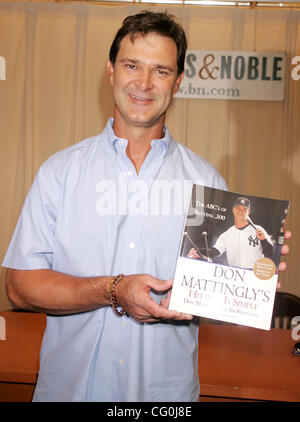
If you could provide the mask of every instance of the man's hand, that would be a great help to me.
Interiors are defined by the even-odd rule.
[[[266,239],[265,231],[262,229],[256,229],[256,236],[260,241],[261,239],[261,241]]]
[[[288,245],[284,244],[283,246],[282,244],[281,253],[282,255],[286,255],[289,253],[289,249],[290,250]],[[279,271],[285,271],[287,266],[286,262],[280,262],[278,267]],[[284,235],[284,239],[287,240],[291,238],[292,237],[292,233],[289,231],[285,231]],[[276,288],[279,289],[281,288],[281,283],[279,282],[277,282],[277,284]]]
[[[136,275],[125,276],[117,285],[115,291],[117,302],[125,311],[137,321],[141,323],[148,322],[157,322],[168,319],[183,320],[191,320],[193,316],[175,311],[168,310],[170,295],[170,290],[173,284],[173,280],[163,281],[146,274],[138,274]],[[156,303],[150,296],[150,290],[157,292],[168,292],[167,297],[162,300],[160,304]]]
[[[196,259],[200,258],[200,257],[195,248],[191,248],[193,249],[190,249],[187,255],[188,258]]]
[[[288,245],[284,244],[283,246],[282,244],[281,253],[282,255],[286,255],[289,253],[290,249]],[[287,266],[286,262],[280,262],[279,267],[279,271],[285,271]],[[284,239],[287,240],[291,238],[292,236],[292,235],[291,231],[287,230],[284,234]]]

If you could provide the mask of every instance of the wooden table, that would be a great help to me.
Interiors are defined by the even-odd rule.
[[[300,401],[300,356],[296,356],[291,353],[291,348],[295,342],[291,337],[291,330],[274,329],[267,331],[245,327],[229,325],[201,324],[199,332],[199,355],[200,401],[216,401],[240,399],[272,400],[277,401]],[[39,369],[39,352],[42,338],[46,323],[46,316],[42,314],[19,312],[0,312],[0,339],[3,338],[3,317],[5,321],[5,340],[0,340],[0,401],[31,401]]]
[[[19,401],[23,402],[31,401],[37,378],[39,367],[39,354],[42,338],[46,324],[46,317],[44,314],[21,312],[15,312],[0,312],[0,402],[9,401]]]
[[[221,401],[225,398],[266,400],[300,402],[300,357],[290,353],[295,341],[291,338],[291,330],[275,329],[268,331],[246,327],[230,325],[200,324],[199,337],[199,368],[200,390],[200,401]]]

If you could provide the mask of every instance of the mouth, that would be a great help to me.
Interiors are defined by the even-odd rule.
[[[153,100],[152,98],[148,98],[140,97],[136,95],[132,94],[129,94],[130,98],[136,102],[145,103],[145,104],[148,103],[152,102]]]

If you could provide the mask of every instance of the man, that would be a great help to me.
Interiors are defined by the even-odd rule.
[[[259,259],[264,257],[273,258],[273,244],[270,237],[264,229],[260,226],[254,226],[251,221],[249,225],[250,206],[250,202],[249,198],[239,197],[235,201],[232,210],[234,221],[234,225],[221,234],[210,251],[210,258],[212,259],[225,253],[226,255],[228,265],[248,269],[253,269],[254,263]],[[188,252],[188,257],[193,258],[200,258],[194,247]]]
[[[3,265],[9,268],[7,276],[7,288],[10,299],[19,308],[47,312],[47,326],[41,349],[39,377],[34,397],[34,401],[197,401],[199,393],[197,358],[198,328],[191,316],[167,310],[185,213],[171,212],[167,215],[158,215],[142,208],[149,200],[155,181],[167,181],[202,180],[205,185],[226,189],[225,182],[212,166],[173,140],[164,123],[167,110],[182,80],[186,41],[183,29],[165,14],[145,12],[125,19],[113,42],[107,67],[115,98],[114,119],[110,119],[103,133],[55,154],[42,165],[27,198]],[[138,201],[135,195],[140,186],[144,187]]]
[[[216,250],[217,255],[220,255],[226,252],[227,260],[229,265],[244,268],[253,269],[254,263],[259,259],[264,257],[273,258],[273,244],[269,236],[264,229],[260,226],[253,227],[249,222],[248,217],[250,213],[250,203],[249,199],[240,197],[236,199],[235,203],[232,210],[234,218],[234,225],[220,235],[213,248]]]

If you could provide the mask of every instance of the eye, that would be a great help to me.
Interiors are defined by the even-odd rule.
[[[170,73],[165,70],[161,69],[157,69],[156,72],[158,74],[164,76],[166,76]]]
[[[130,63],[126,63],[128,64],[125,64],[125,68],[129,69],[130,70],[135,70],[136,69],[136,65]]]

